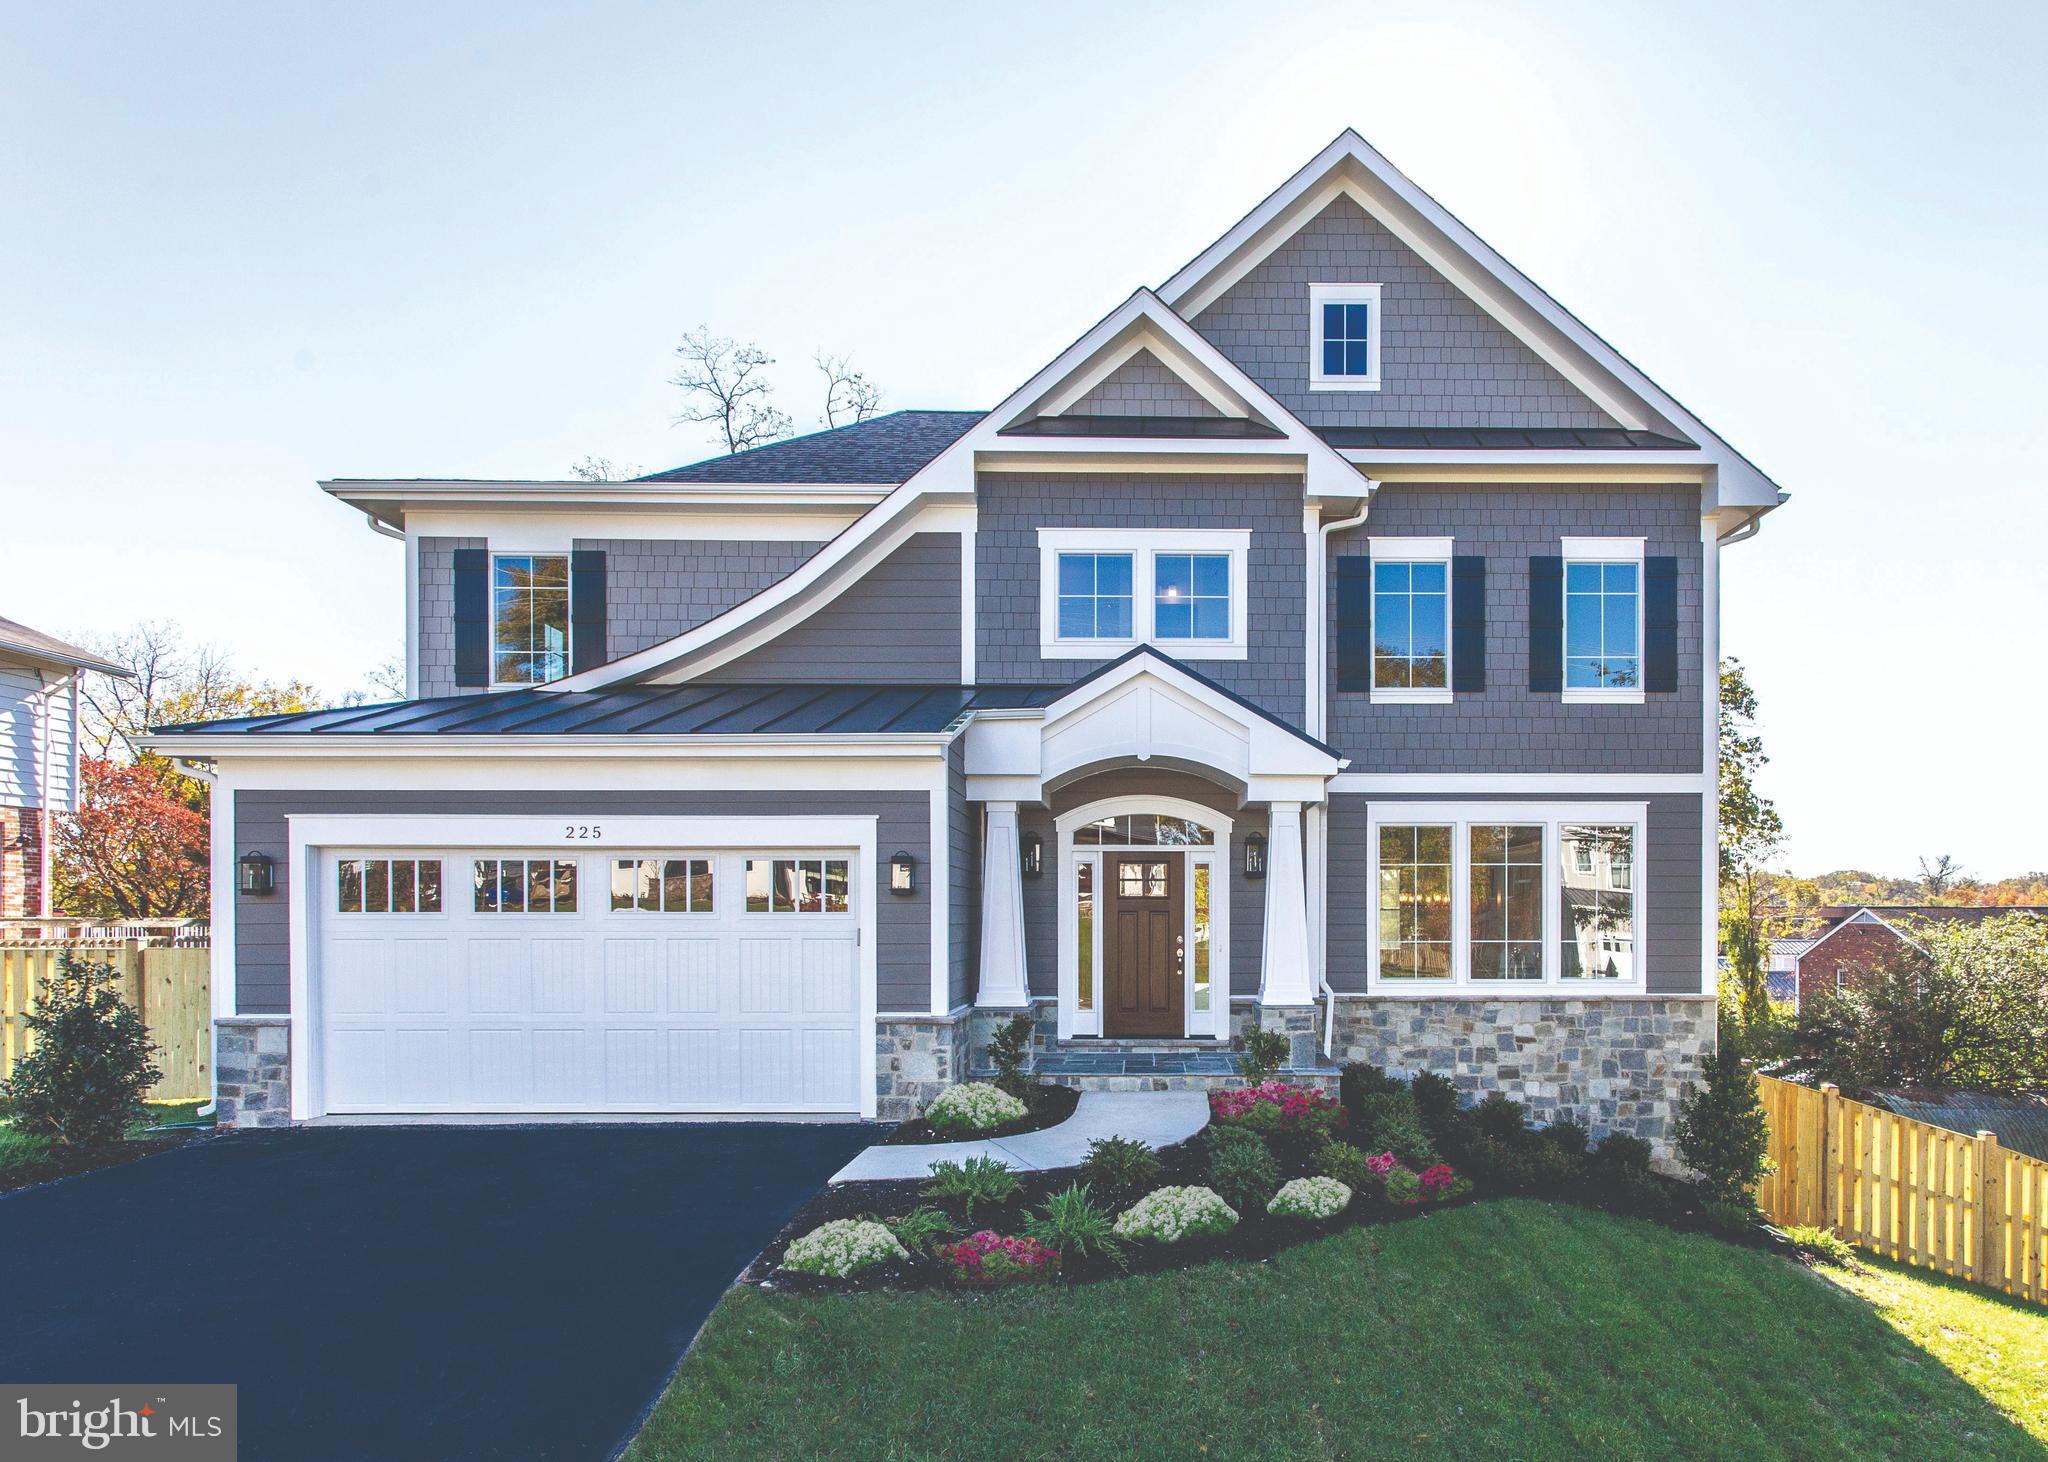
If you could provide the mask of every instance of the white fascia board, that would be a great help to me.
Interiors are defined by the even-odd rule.
[[[1332,780],[1332,794],[1427,795],[1556,795],[1675,794],[1696,795],[1713,790],[1713,778],[1704,773],[1597,773],[1575,774],[1529,773],[1387,773],[1345,772]]]
[[[411,510],[405,516],[408,537],[469,537],[485,539],[494,550],[517,551],[528,548],[565,551],[578,540],[626,539],[681,542],[762,540],[821,544],[836,536],[860,516],[863,506],[784,508],[694,508],[655,512],[561,505],[542,509],[432,508]]]
[[[567,509],[636,512],[746,511],[763,507],[862,510],[885,498],[897,485],[889,483],[681,484],[596,483],[583,481],[329,479],[318,482],[324,492],[377,520],[402,529],[407,514],[431,509],[476,508],[523,511]]]
[[[1157,681],[1220,723],[1236,729],[1249,743],[1253,772],[1334,776],[1344,764],[1341,759],[1245,707],[1159,657],[1144,653],[1072,690],[1047,706],[1044,712],[1044,732],[1051,735],[1063,723],[1115,698],[1126,686],[1143,678]]]
[[[943,755],[935,752],[922,758],[855,754],[840,758],[768,757],[742,760],[609,758],[392,758],[362,757],[309,759],[263,758],[221,763],[220,775],[239,791],[346,791],[367,790],[500,795],[510,787],[531,794],[606,790],[775,792],[835,790],[932,793],[945,776]]]
[[[1623,425],[1643,430],[1664,425],[1700,442],[1721,473],[1723,502],[1776,507],[1777,485],[1628,360],[1531,281],[1475,233],[1397,169],[1354,130],[1348,129],[1159,289],[1160,298],[1192,319],[1340,194],[1346,194]]]
[[[959,732],[863,734],[650,736],[610,735],[309,734],[297,736],[196,733],[160,733],[140,739],[145,747],[170,757],[206,757],[224,761],[265,760],[312,761],[365,758],[499,759],[517,757],[562,760],[623,758],[634,759],[755,759],[767,757],[835,759],[849,756],[926,757],[944,749]]]

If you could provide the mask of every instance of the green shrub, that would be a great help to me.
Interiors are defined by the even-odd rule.
[[[1571,1156],[1582,1157],[1587,1153],[1591,1136],[1585,1126],[1572,1122],[1560,1122],[1541,1129],[1539,1134],[1546,1140]]]
[[[1622,1133],[1611,1133],[1586,1157],[1587,1197],[1618,1210],[1648,1217],[1667,1215],[1674,1199],[1670,1188],[1653,1174],[1650,1165],[1651,1146],[1645,1141]]]
[[[1257,1085],[1271,1078],[1285,1065],[1290,1053],[1290,1041],[1284,1033],[1255,1027],[1248,1030],[1238,1041],[1238,1070],[1248,1085]]]
[[[1700,1174],[1700,1185],[1708,1198],[1720,1204],[1753,1204],[1752,1191],[1770,1169],[1768,1121],[1759,1097],[1755,1078],[1733,1042],[1719,1045],[1704,1063],[1704,1082],[1681,1095],[1675,1134],[1679,1157]]]
[[[1350,1139],[1363,1150],[1373,1154],[1389,1150],[1403,1163],[1418,1170],[1436,1163],[1439,1154],[1423,1124],[1413,1096],[1404,1084],[1391,1091],[1362,1096],[1359,1109],[1353,1114],[1354,1124]]]
[[[1205,1134],[1208,1151],[1208,1185],[1239,1213],[1263,1209],[1282,1182],[1278,1165],[1267,1143],[1258,1135],[1241,1127],[1210,1127]]]
[[[1821,1262],[1843,1267],[1853,1267],[1856,1261],[1853,1246],[1825,1228],[1806,1226],[1794,1226],[1784,1230],[1785,1235],[1799,1251]]]
[[[1421,1200],[1422,1190],[1420,1179],[1416,1173],[1406,1167],[1397,1165],[1387,1173],[1383,1181],[1386,1199],[1391,1203],[1404,1206],[1417,1203]]]
[[[121,999],[115,986],[118,974],[108,963],[77,960],[67,955],[40,1002],[24,1015],[24,1024],[34,1046],[15,1063],[14,1074],[0,1088],[0,1099],[22,1133],[51,1139],[63,1146],[88,1147],[118,1142],[145,1114],[142,1095],[162,1077],[152,1060],[154,1045],[140,1016]]]
[[[1355,1192],[1369,1192],[1377,1180],[1367,1165],[1368,1154],[1350,1143],[1342,1141],[1325,1142],[1315,1155],[1314,1166],[1318,1173],[1341,1182]]]
[[[1590,1171],[1597,1177],[1622,1171],[1637,1171],[1648,1174],[1651,1170],[1651,1146],[1647,1141],[1620,1132],[1610,1132],[1589,1156]]]
[[[1123,1248],[1115,1233],[1114,1214],[1093,1202],[1087,1185],[1076,1184],[1049,1197],[1038,1215],[1029,1219],[1023,1230],[1026,1236],[1060,1253],[1062,1259],[1093,1257],[1120,1259]]]
[[[999,1207],[1014,1196],[1021,1179],[1005,1164],[988,1157],[971,1157],[961,1162],[941,1161],[933,1164],[930,1178],[922,1190],[924,1196],[958,1206],[964,1218],[971,1223],[976,1206]]]
[[[954,1231],[954,1223],[939,1209],[929,1205],[920,1205],[902,1217],[883,1220],[885,1225],[907,1251],[913,1254],[923,1253],[930,1245],[939,1239],[949,1237]]]
[[[1029,1087],[1023,1075],[1023,1066],[1029,1055],[1035,1025],[1030,1013],[1019,1013],[998,1027],[990,1037],[988,1049],[991,1062],[996,1072],[995,1086],[1012,1096],[1023,1099]]]
[[[1512,1144],[1518,1143],[1530,1134],[1525,1106],[1497,1091],[1488,1094],[1470,1110],[1473,1128],[1482,1136]]]
[[[1425,1072],[1417,1074],[1407,1086],[1426,1128],[1440,1138],[1442,1126],[1450,1121],[1461,1109],[1457,1089],[1449,1079],[1435,1073]]]
[[[1343,1066],[1340,1076],[1339,1099],[1344,1108],[1355,1115],[1363,1098],[1407,1090],[1407,1083],[1390,1075],[1382,1068],[1362,1062],[1350,1062]]]
[[[0,1128],[0,1183],[11,1183],[21,1180],[48,1159],[51,1145],[49,1139],[9,1128]]]
[[[1703,1222],[1715,1232],[1729,1236],[1741,1236],[1753,1230],[1761,1218],[1754,1204],[1708,1200],[1697,1205],[1696,1211]]]
[[[1142,1141],[1112,1137],[1096,1140],[1090,1144],[1087,1157],[1080,1166],[1080,1173],[1092,1190],[1100,1193],[1106,1201],[1115,1204],[1135,1199],[1159,1186],[1163,1173],[1162,1163],[1151,1147]]]

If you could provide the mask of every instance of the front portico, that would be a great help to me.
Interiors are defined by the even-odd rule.
[[[967,798],[982,808],[981,933],[977,1004],[982,1010],[1026,1009],[1036,1000],[1056,1005],[1058,1038],[1227,1040],[1232,998],[1282,1010],[1312,1008],[1320,991],[1319,950],[1309,899],[1307,809],[1320,807],[1344,759],[1282,721],[1150,647],[1139,647],[1080,680],[1043,709],[978,713],[966,734]]]

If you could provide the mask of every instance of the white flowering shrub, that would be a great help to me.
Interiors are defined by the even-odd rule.
[[[1025,1117],[1028,1108],[1024,1102],[992,1085],[981,1083],[969,1083],[948,1088],[933,1101],[925,1113],[926,1120],[936,1132],[984,1132]]]
[[[1336,1179],[1325,1176],[1311,1176],[1292,1180],[1283,1185],[1268,1204],[1268,1210],[1272,1215],[1318,1220],[1335,1217],[1345,1209],[1353,1196],[1351,1188]]]
[[[1145,1196],[1117,1219],[1114,1232],[1122,1238],[1168,1243],[1227,1233],[1237,1225],[1240,1216],[1213,1190],[1200,1186],[1162,1187]]]
[[[841,1219],[827,1222],[791,1243],[782,1260],[782,1267],[795,1272],[845,1278],[878,1264],[910,1256],[885,1225],[870,1219]]]

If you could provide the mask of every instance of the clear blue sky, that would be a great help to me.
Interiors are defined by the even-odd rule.
[[[1917,854],[1946,849],[1983,875],[2044,868],[2043,677],[2048,189],[2048,5],[1811,4],[1053,5],[303,4],[10,4],[0,5],[0,612],[61,634],[169,617],[262,675],[354,686],[402,637],[400,551],[313,488],[331,475],[561,476],[586,451],[660,468],[706,454],[702,431],[674,425],[669,350],[699,321],[771,347],[786,408],[815,417],[814,350],[850,351],[897,406],[986,407],[1140,283],[1157,284],[1344,126],[1351,124],[1797,495],[1726,562],[1727,648],[1752,666],[1796,865],[1909,871]]]

